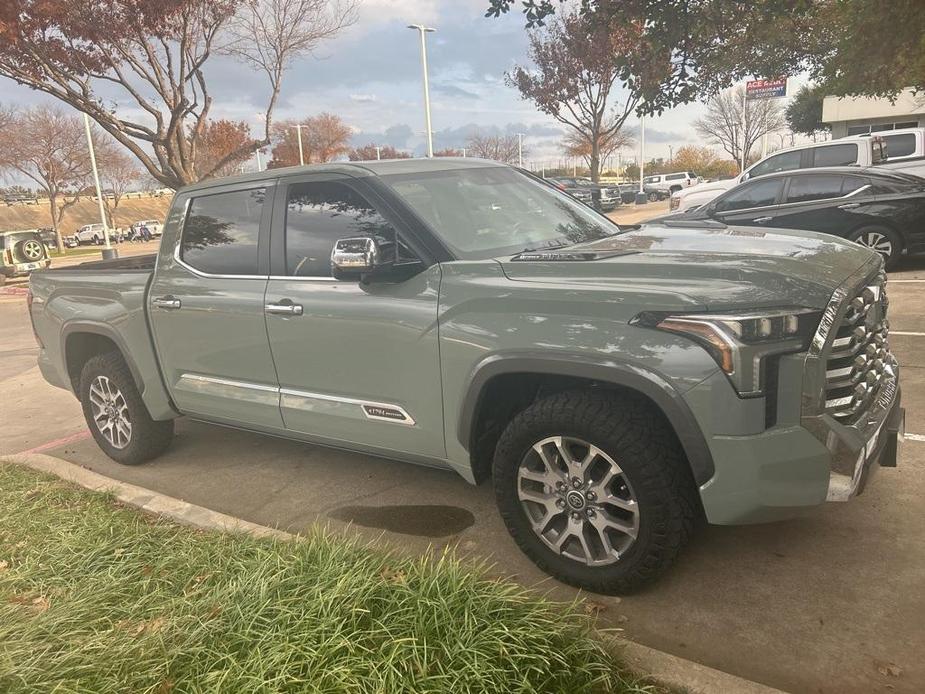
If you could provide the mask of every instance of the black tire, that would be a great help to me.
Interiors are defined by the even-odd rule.
[[[888,227],[876,225],[861,228],[849,234],[848,239],[866,247],[871,247],[868,241],[872,235],[875,239],[877,234],[889,241],[890,247],[890,254],[880,253],[884,258],[886,270],[890,271],[896,268],[901,259],[904,246],[902,237],[894,231]]]
[[[660,413],[641,397],[596,390],[561,392],[538,401],[519,414],[508,424],[497,445],[493,466],[493,485],[500,513],[511,535],[521,549],[539,568],[565,583],[603,594],[623,594],[632,592],[652,582],[672,564],[703,515],[695,484],[680,445]],[[518,496],[518,468],[535,443],[552,436],[576,437],[592,444],[619,462],[624,477],[631,485],[638,507],[638,534],[616,563],[593,567],[554,551],[535,532]]]
[[[174,432],[173,420],[159,421],[151,419],[128,367],[120,353],[110,352],[90,358],[82,369],[78,393],[86,421],[92,435],[104,453],[116,462],[126,465],[138,465],[159,456],[171,445]],[[131,427],[131,432],[127,445],[121,448],[114,445],[107,439],[94,419],[90,390],[93,383],[100,376],[109,380],[122,395]]]
[[[660,198],[658,193],[656,192],[650,192],[647,197],[650,202],[655,202],[659,200]]]

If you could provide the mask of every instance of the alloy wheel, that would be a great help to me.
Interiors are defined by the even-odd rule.
[[[130,444],[132,433],[132,426],[129,416],[127,403],[121,391],[105,376],[99,375],[91,383],[89,395],[94,423],[100,432],[112,446],[118,449],[123,449]]]
[[[893,248],[890,239],[885,235],[876,231],[867,231],[860,235],[855,241],[859,244],[874,250],[882,255],[887,259],[892,255]]]
[[[613,458],[592,444],[574,437],[552,436],[535,443],[522,461],[517,472],[517,493],[523,509],[536,535],[557,554],[589,566],[601,566],[617,562],[634,542],[639,533],[639,512],[636,497],[623,471]]]

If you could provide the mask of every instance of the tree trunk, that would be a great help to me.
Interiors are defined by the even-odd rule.
[[[59,227],[59,221],[57,213],[57,195],[49,192],[49,197],[50,215],[55,235],[58,253],[63,255],[67,252],[64,247],[63,240]]]
[[[594,183],[598,183],[600,176],[600,149],[598,140],[594,138],[591,143],[591,153],[589,161],[590,177]]]

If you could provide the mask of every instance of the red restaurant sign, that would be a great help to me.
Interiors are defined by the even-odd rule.
[[[778,98],[786,96],[787,82],[787,77],[782,77],[775,79],[754,80],[746,82],[746,99]]]

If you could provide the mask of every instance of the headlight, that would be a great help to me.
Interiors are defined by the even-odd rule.
[[[766,357],[777,354],[801,352],[807,350],[820,320],[820,311],[796,306],[744,313],[674,314],[645,312],[635,317],[630,323],[681,334],[693,340],[705,348],[732,382],[741,396],[757,396],[763,393],[763,364]]]

